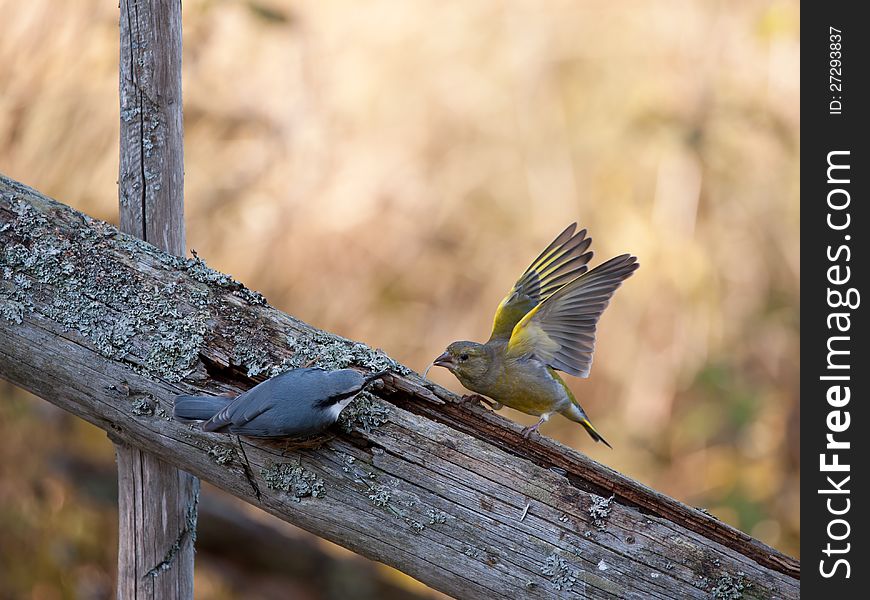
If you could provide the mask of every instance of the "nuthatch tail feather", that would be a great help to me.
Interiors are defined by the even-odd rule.
[[[223,396],[204,396],[182,395],[175,398],[174,413],[175,418],[181,420],[194,421],[199,420],[204,421],[211,418],[229,404],[235,400],[235,398]]]
[[[204,420],[203,430],[257,437],[313,436],[336,422],[340,413],[366,385],[384,376],[388,371],[365,375],[353,369],[330,371],[317,368],[302,368],[285,372],[259,384],[235,398],[207,396],[179,396],[175,398],[174,417],[183,420]]]

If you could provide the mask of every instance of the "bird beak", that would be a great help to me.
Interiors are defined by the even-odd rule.
[[[451,370],[457,366],[453,358],[448,352],[444,352],[443,354],[436,358],[432,363],[437,366],[441,366]]]

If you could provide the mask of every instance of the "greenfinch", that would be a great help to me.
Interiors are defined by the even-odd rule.
[[[541,417],[537,423],[522,430],[526,438],[553,414],[558,413],[582,425],[594,440],[612,447],[595,429],[577,399],[557,372],[561,371],[582,378],[588,377],[592,363],[597,322],[615,291],[639,266],[636,257],[627,254],[615,257],[588,271],[587,265],[594,254],[589,249],[591,241],[584,230],[576,232],[576,222],[565,229],[538,257],[522,275],[497,308],[490,339],[484,344],[468,341],[454,341],[430,366],[442,366],[451,371],[464,387],[493,401],[474,395],[496,410],[505,405],[525,413]]]

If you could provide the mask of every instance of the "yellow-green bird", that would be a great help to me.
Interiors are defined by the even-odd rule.
[[[561,371],[583,378],[588,377],[592,363],[597,322],[616,289],[639,267],[636,257],[626,254],[611,259],[591,270],[586,267],[593,255],[585,229],[577,232],[575,222],[565,229],[541,254],[522,275],[497,308],[490,339],[484,344],[468,341],[453,342],[432,364],[449,369],[466,388],[494,400],[490,405],[496,410],[504,405],[541,418],[536,424],[523,430],[526,438],[555,412],[582,425],[594,440],[611,446],[593,427],[581,405],[556,371]]]

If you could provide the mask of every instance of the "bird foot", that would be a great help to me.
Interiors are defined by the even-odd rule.
[[[478,394],[466,394],[461,397],[462,402],[466,403],[473,402],[481,402],[484,398]]]
[[[478,394],[466,394],[461,397],[463,402],[475,402],[487,405],[491,410],[495,411],[500,410],[503,406],[501,403],[497,402]]]
[[[545,422],[549,419],[551,413],[544,413],[540,418],[538,422],[533,425],[523,428],[521,432],[522,437],[528,440],[533,432],[537,433],[538,428]]]
[[[539,423],[535,425],[523,428],[521,431],[521,434],[524,439],[529,439],[533,433],[541,434],[537,431]]]

